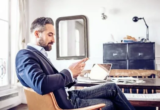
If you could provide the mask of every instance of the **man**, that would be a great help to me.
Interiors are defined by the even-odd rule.
[[[53,22],[51,18],[41,17],[33,21],[33,22],[30,29],[32,36],[32,41],[29,45],[28,43],[27,49],[23,49],[19,51],[16,57],[16,71],[18,78],[23,85],[31,88],[39,94],[43,95],[44,94],[48,94],[49,92],[53,92],[56,98],[58,104],[61,108],[66,109],[77,108],[84,107],[101,103],[106,103],[106,107],[102,109],[105,110],[135,110],[132,106],[127,100],[124,95],[121,91],[116,85],[117,84],[104,84],[96,86],[85,88],[87,89],[79,90],[67,91],[66,92],[65,87],[71,87],[74,83],[74,78],[78,78],[77,77],[81,72],[85,66],[85,62],[89,59],[86,58],[73,64],[67,69],[65,69],[59,72],[56,69],[49,60],[48,60],[46,51],[50,51],[52,49],[52,45],[55,41],[54,37],[55,33],[54,27],[53,26]]]

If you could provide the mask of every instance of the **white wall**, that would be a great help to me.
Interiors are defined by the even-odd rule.
[[[102,63],[103,61],[103,57],[102,44],[111,40],[111,35],[112,33],[116,41],[120,41],[121,39],[127,35],[130,35],[137,38],[140,36],[141,37],[145,37],[146,33],[146,28],[143,21],[139,21],[138,23],[134,23],[132,20],[133,16],[144,17],[145,17],[146,21],[149,26],[150,38],[151,41],[155,41],[156,43],[156,57],[160,57],[160,51],[158,51],[158,47],[160,47],[160,16],[159,12],[160,8],[160,0],[30,0],[30,7],[29,19],[30,23],[36,18],[40,16],[45,16],[52,17],[55,21],[58,17],[74,15],[86,15],[88,19],[89,43],[89,61],[87,62],[86,69],[90,69],[93,63]],[[57,69],[60,70],[68,67],[68,65],[75,61],[71,60],[67,60],[59,61],[56,60],[56,45],[54,45],[52,51],[48,54],[51,58],[51,60]],[[101,18],[100,9],[103,7],[107,8],[106,9],[106,14],[108,18],[106,20],[102,20]]]
[[[44,7],[45,0],[28,0],[29,2],[29,17],[28,15],[29,21],[29,29],[31,25],[31,24],[33,21],[34,20],[39,17],[42,17],[46,15],[44,15],[44,11],[45,5]],[[29,39],[31,39],[30,37]],[[30,30],[29,31],[30,33]]]

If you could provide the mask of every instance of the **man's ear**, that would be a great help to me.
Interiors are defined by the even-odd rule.
[[[35,30],[37,31],[34,31],[34,36],[35,34],[36,38],[39,38],[39,31]]]

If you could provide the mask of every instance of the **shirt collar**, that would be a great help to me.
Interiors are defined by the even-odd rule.
[[[48,57],[48,55],[44,48],[40,46],[34,44],[28,43],[27,45],[32,47],[41,52],[44,56]]]

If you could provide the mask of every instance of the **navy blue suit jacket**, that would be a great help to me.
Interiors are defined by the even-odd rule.
[[[71,86],[73,82],[72,79],[72,78],[68,70],[65,69],[60,72],[58,72],[54,66],[52,64],[41,52],[30,46],[27,46],[27,49],[23,49],[18,52],[16,58],[16,70],[17,76],[19,80],[24,86],[29,87],[33,89],[38,93],[42,95],[45,94],[49,94],[47,93],[53,92],[56,98],[58,104],[61,108],[65,109],[69,109],[73,108],[73,106],[67,98],[67,95],[65,89],[66,86]]]

